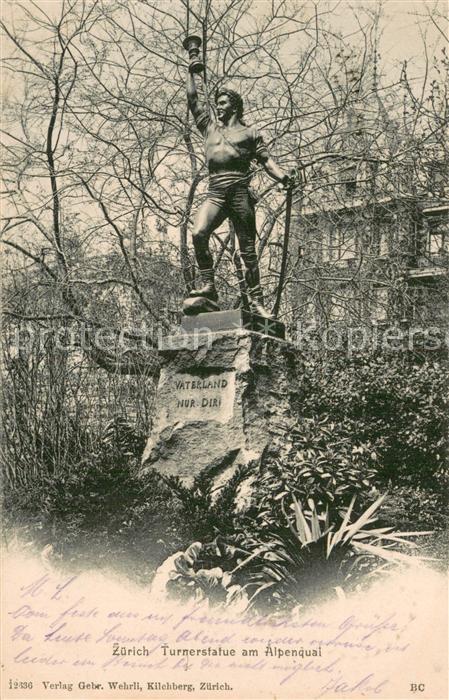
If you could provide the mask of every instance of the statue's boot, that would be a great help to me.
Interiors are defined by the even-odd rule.
[[[271,314],[264,306],[263,299],[263,294],[260,285],[257,285],[248,289],[250,305],[251,312],[263,318],[273,320],[274,317]]]
[[[205,270],[201,270],[201,277],[203,286],[197,289],[190,290],[189,297],[204,297],[214,302],[218,302],[218,295],[217,291],[215,287],[214,278],[214,269],[207,269]]]

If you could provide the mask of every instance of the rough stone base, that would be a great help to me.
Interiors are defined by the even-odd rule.
[[[288,445],[290,430],[296,410],[297,351],[289,342],[243,329],[230,331],[182,336],[181,340],[177,337],[165,338],[160,351],[162,366],[158,388],[155,422],[142,459],[142,473],[153,467],[165,475],[178,475],[186,485],[191,485],[195,476],[207,469],[213,483],[213,489],[220,490],[229,480],[239,466],[250,464],[257,471],[262,453],[278,449],[279,444]]]

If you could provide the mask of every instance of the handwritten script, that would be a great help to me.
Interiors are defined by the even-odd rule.
[[[176,697],[198,691],[201,684],[209,684],[210,698],[217,694],[232,697],[270,697],[268,690],[278,697],[406,697],[410,683],[425,677],[422,683],[429,684],[429,697],[440,697],[435,691],[443,691],[443,674],[438,675],[438,663],[444,669],[444,625],[430,604],[424,605],[416,578],[411,597],[403,597],[408,580],[399,578],[354,599],[338,600],[313,609],[300,609],[296,614],[283,617],[255,616],[193,602],[180,606],[153,599],[148,590],[134,587],[129,583],[91,573],[64,575],[29,564],[8,580],[4,628],[8,642],[5,697],[74,697],[124,697],[139,697],[147,692],[163,691],[161,697]],[[444,584],[438,575],[424,571],[420,573],[428,596],[431,588],[440,595]],[[14,683],[33,680],[32,689],[15,688]],[[421,670],[416,667],[418,657]]]

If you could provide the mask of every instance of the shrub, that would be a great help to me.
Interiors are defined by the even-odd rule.
[[[361,506],[375,495],[375,481],[377,473],[377,455],[370,442],[356,444],[347,424],[337,424],[325,416],[319,418],[299,419],[291,432],[292,446],[287,458],[269,461],[265,466],[264,472],[259,483],[257,498],[260,504],[260,511],[266,515],[268,524],[270,515],[276,519],[279,515],[279,503],[288,493],[293,492],[303,503],[312,497],[319,508],[327,508],[333,512],[348,506],[354,494],[358,495],[358,500]]]
[[[179,552],[164,563],[156,577],[160,592],[184,601],[206,599],[212,605],[242,604],[245,608],[252,607],[263,612],[288,609],[335,593],[335,589],[352,589],[367,579],[367,575],[374,575],[385,570],[385,566],[415,561],[399,549],[417,548],[415,543],[406,539],[408,533],[393,532],[391,527],[373,527],[377,513],[385,497],[381,496],[357,517],[354,510],[355,496],[344,512],[332,522],[327,511],[318,512],[314,501],[309,499],[309,511],[304,510],[293,494],[289,493],[281,500],[282,519],[271,527],[263,539],[247,537],[242,548],[216,541],[207,547],[196,541],[184,552]],[[284,507],[290,503],[289,513]]]
[[[377,513],[385,497],[381,496],[366,509],[354,518],[355,496],[343,514],[331,519],[327,510],[319,513],[313,500],[309,500],[308,511],[303,508],[292,493],[286,499],[286,505],[291,504],[288,510],[282,505],[284,518],[273,528],[264,542],[254,548],[255,556],[249,557],[246,573],[252,593],[249,602],[263,608],[275,606],[285,607],[305,603],[318,597],[327,597],[338,588],[352,589],[366,578],[366,574],[375,574],[385,562],[393,564],[414,561],[398,549],[416,548],[416,543],[405,539],[408,533],[393,532],[391,527],[372,527],[377,519]]]
[[[448,479],[444,468],[445,386],[447,370],[433,362],[411,367],[381,358],[334,359],[332,366],[324,361],[309,365],[301,380],[304,416],[298,419],[292,433],[289,457],[266,462],[250,510],[237,516],[234,512],[236,488],[246,474],[240,470],[217,498],[213,499],[207,474],[200,475],[189,490],[175,478],[163,478],[152,471],[143,478],[137,476],[145,435],[138,433],[120,417],[111,422],[98,440],[86,431],[67,432],[62,452],[71,456],[50,469],[53,442],[40,452],[43,462],[30,469],[29,460],[18,470],[24,477],[5,481],[3,517],[9,530],[18,531],[24,540],[41,548],[51,544],[59,562],[76,566],[121,565],[136,579],[146,581],[165,558],[196,541],[202,542],[202,569],[218,568],[227,574],[238,565],[230,552],[247,551],[267,538],[284,518],[282,504],[291,492],[305,505],[312,499],[317,509],[336,523],[356,493],[358,514],[376,497],[376,489],[388,487],[393,497],[380,513],[387,523],[407,530],[444,528],[444,494]],[[42,445],[47,444],[39,434]]]
[[[188,489],[175,477],[164,477],[152,470],[142,477],[138,475],[144,440],[142,435],[136,434],[126,422],[120,418],[108,424],[95,449],[81,455],[75,469],[71,463],[54,475],[41,468],[24,482],[10,481],[5,484],[3,518],[8,532],[14,532],[23,541],[41,550],[51,544],[55,562],[72,567],[110,567],[121,568],[139,581],[148,581],[162,561],[169,555],[198,538],[208,542],[218,535],[229,535],[233,530],[230,503],[234,496],[236,479],[222,492],[222,496],[213,503],[207,478],[203,476],[196,479],[192,488]]]
[[[157,571],[152,587],[152,592],[165,597],[186,601],[190,599],[199,600],[206,600],[211,604],[227,604],[235,601],[237,596],[243,599],[245,606],[248,601],[240,585],[233,583],[233,573],[229,570],[237,549],[215,539],[215,542],[204,545],[200,542],[195,542],[187,548],[186,552],[178,552],[167,560]],[[246,558],[248,552],[243,552]],[[217,559],[218,563],[214,565]]]
[[[114,566],[129,568],[132,574],[139,578],[150,574],[155,566],[183,542],[183,534],[188,541],[195,533],[191,530],[183,533],[176,516],[179,507],[178,500],[157,475],[151,474],[144,480],[137,479],[135,472],[136,465],[134,459],[103,452],[79,465],[78,471],[49,476],[39,477],[24,487],[6,488],[4,495],[4,517],[8,528],[18,534],[21,539],[33,544],[39,549],[51,543],[55,559],[65,565],[81,567]]]
[[[427,361],[420,365],[408,363],[401,358],[378,356],[359,356],[351,359],[344,357],[333,357],[331,362],[324,360],[306,365],[307,369],[301,383],[304,416],[313,418],[328,414],[335,423],[345,425],[354,443],[362,445],[369,442],[378,457],[378,475],[384,482],[425,487],[441,492],[447,446],[447,422],[449,371],[446,363]]]
[[[381,512],[382,518],[403,530],[420,529],[442,530],[447,528],[449,517],[447,510],[447,496],[420,487],[400,486],[392,486],[389,491],[389,498],[383,506]]]

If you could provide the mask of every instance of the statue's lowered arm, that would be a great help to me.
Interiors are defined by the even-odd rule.
[[[287,174],[279,166],[270,156],[268,159],[261,163],[268,175],[274,179],[282,183],[286,188],[290,183],[290,176]]]

